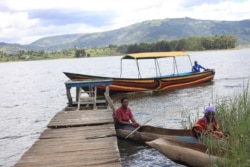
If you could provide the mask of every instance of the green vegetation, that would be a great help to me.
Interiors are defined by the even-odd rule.
[[[242,94],[233,98],[228,100],[226,98],[225,100],[221,102],[217,102],[217,116],[220,123],[223,131],[229,133],[228,142],[227,147],[224,147],[225,154],[224,157],[230,160],[230,161],[227,166],[250,166],[250,127],[250,97],[248,93],[248,87],[244,90]]]
[[[113,45],[109,45],[109,47],[95,48],[97,47],[86,49],[86,52],[93,56],[108,56],[121,55],[122,53],[123,52],[118,52],[117,49],[117,47]]]
[[[168,42],[169,41],[163,41],[152,43],[144,43],[118,46],[114,45],[109,45],[108,47],[96,48],[98,47],[88,48],[72,48],[68,50],[64,49],[60,51],[46,52],[47,51],[20,50],[15,52],[15,54],[7,54],[4,50],[0,51],[0,62],[9,61],[18,61],[39,60],[46,59],[69,58],[73,58],[99,56],[104,56],[119,55],[129,53],[147,52],[168,51],[190,51],[218,49],[224,49],[235,48],[237,40],[235,36],[220,36],[216,35],[215,37],[193,37],[176,40]]]
[[[203,143],[208,145],[209,149],[209,153],[222,157],[226,159],[224,166],[230,166],[234,167],[239,166],[250,166],[250,127],[250,97],[248,87],[243,91],[243,93],[235,97],[225,98],[221,100],[216,102],[216,116],[226,137],[222,139],[216,140],[211,136],[208,137],[203,140]]]
[[[150,43],[145,43],[130,45],[127,46],[127,50],[126,53],[148,52],[161,51],[188,51],[207,50],[226,49],[235,48],[237,40],[237,38],[233,36],[223,36],[225,35],[220,36],[216,35],[215,37],[191,37],[178,40],[171,41],[169,42],[165,41],[161,41],[159,42],[148,44]]]
[[[97,48],[77,49],[71,49],[67,50],[65,49],[61,51],[54,52],[36,51],[28,51],[22,50],[18,52],[20,53],[14,54],[6,54],[5,52],[1,51],[0,52],[0,62],[16,61],[20,61],[39,60],[50,59],[69,58],[89,57],[96,56],[106,56],[117,55],[121,54],[116,52],[116,48],[102,47],[104,48]]]

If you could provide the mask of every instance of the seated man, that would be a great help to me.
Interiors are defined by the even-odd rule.
[[[204,117],[200,118],[194,125],[192,129],[194,135],[196,139],[200,139],[202,135],[207,135],[212,134],[215,139],[221,138],[223,135],[222,131],[220,129],[219,125],[215,116],[215,108],[211,106],[210,106],[205,109],[205,113]]]
[[[200,72],[200,69],[207,70],[205,68],[200,65],[199,65],[197,61],[194,61],[194,64],[192,68],[192,72]]]
[[[116,123],[115,128],[118,129],[133,130],[137,127],[140,126],[136,121],[133,116],[131,109],[128,106],[128,102],[129,102],[128,98],[124,97],[121,100],[121,106],[116,110],[115,115],[115,121]]]

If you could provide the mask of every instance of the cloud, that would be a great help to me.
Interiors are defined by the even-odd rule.
[[[180,4],[181,6],[186,8],[198,6],[205,4],[217,4],[223,0],[208,0],[210,1],[206,0],[208,1],[194,0],[184,0],[186,1],[182,1]]]
[[[218,20],[241,20],[250,18],[250,11],[248,8],[250,5],[250,0],[211,0],[207,1],[193,0],[176,0],[174,1],[158,0],[91,0],[37,0],[33,1],[27,0],[0,0],[0,42],[5,42],[27,44],[32,42],[40,38],[48,36],[64,34],[84,33],[88,33],[104,31],[120,28],[139,22],[147,20],[170,18],[190,17],[195,19]]]
[[[240,1],[235,2],[231,1],[222,1],[218,3],[214,4],[203,4],[199,6],[195,6],[192,10],[194,14],[197,14],[196,18],[199,19],[219,20],[235,21],[238,20],[250,19],[250,12],[248,8],[249,4],[250,6],[250,1],[248,1],[250,0],[246,1],[238,2]]]
[[[52,9],[49,9],[45,10],[33,10],[28,13],[29,19],[38,19],[40,23],[42,26],[51,25],[57,25],[76,24],[86,24],[92,26],[97,26],[95,27],[111,24],[113,20],[109,19],[114,17],[112,13],[110,12],[97,12],[83,11],[77,10],[79,11],[71,10],[60,10]]]

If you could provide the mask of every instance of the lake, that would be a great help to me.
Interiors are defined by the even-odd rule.
[[[0,63],[0,74],[1,78],[0,83],[0,123],[1,127],[0,140],[0,166],[9,167],[14,165],[20,158],[32,145],[46,128],[47,125],[56,113],[66,106],[67,102],[66,92],[64,83],[67,79],[63,72],[83,73],[88,74],[120,77],[120,60],[121,56],[111,56],[109,57],[101,57],[51,60],[20,62],[14,62]],[[189,52],[191,57],[192,61],[196,60],[204,67],[217,70],[213,82],[206,83],[195,87],[165,92],[148,92],[125,94],[118,94],[111,97],[116,107],[120,105],[119,101],[121,97],[126,96],[130,99],[130,106],[138,122],[142,123],[151,118],[149,125],[171,128],[181,128],[189,126],[188,117],[194,120],[203,115],[204,107],[210,104],[214,104],[218,101],[228,99],[243,92],[248,83],[250,75],[250,49],[241,49],[239,50],[207,51],[201,52]],[[150,147],[122,140],[119,140],[119,144],[123,166],[135,167],[142,166],[182,166],[171,161]],[[126,64],[126,72],[128,76],[134,74],[134,65]],[[144,71],[145,75],[154,75],[156,71],[152,71],[150,64],[145,64],[148,68]],[[161,64],[165,69],[164,64]]]

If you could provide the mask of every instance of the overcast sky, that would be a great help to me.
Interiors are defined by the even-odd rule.
[[[173,18],[191,17],[191,18],[207,20],[223,20],[232,21],[250,19],[250,0],[0,0],[0,42],[27,44],[43,37],[66,34],[82,33],[101,32],[111,30],[127,26],[141,21],[158,19]]]

